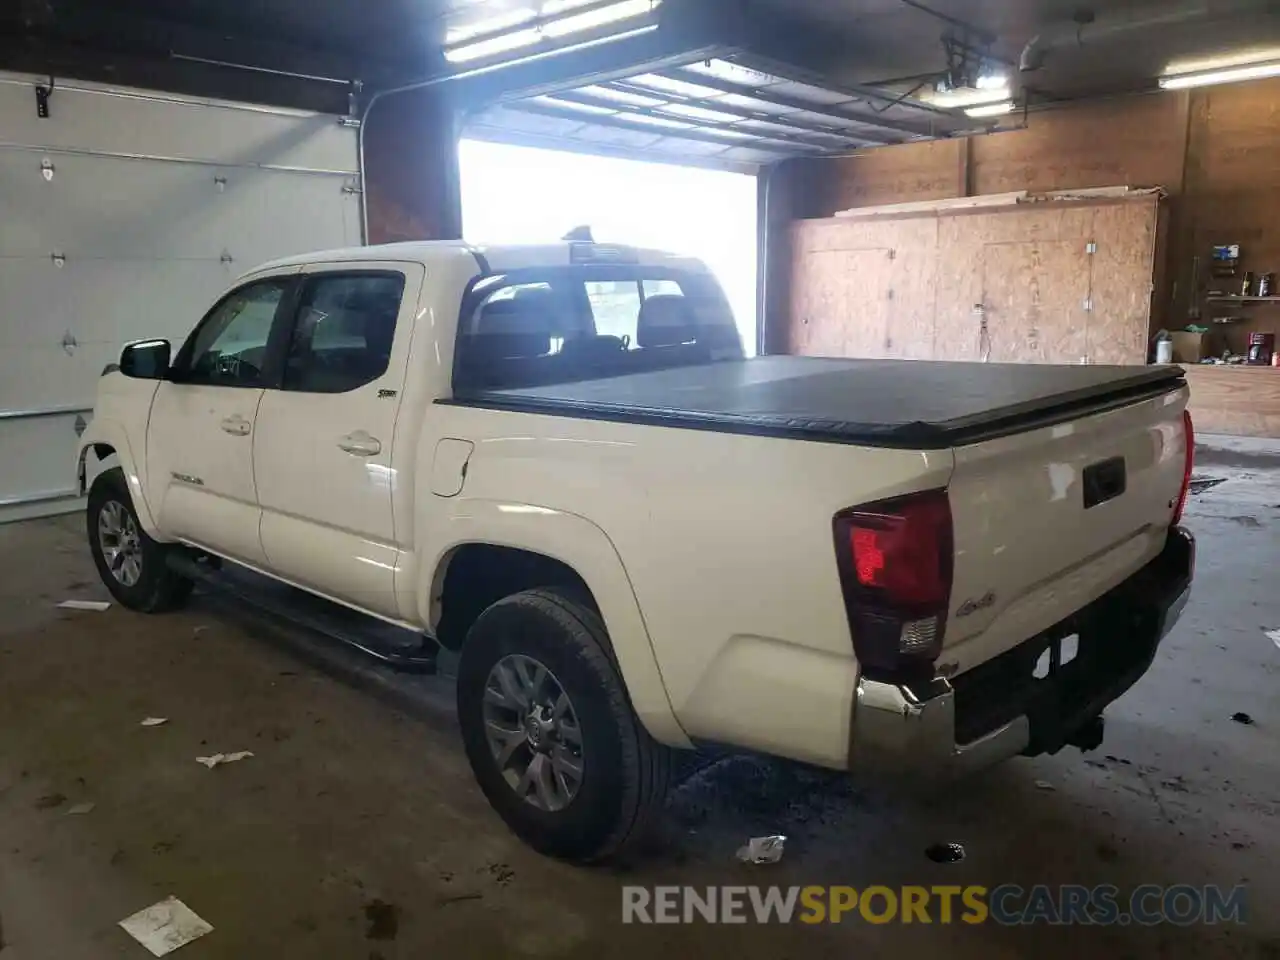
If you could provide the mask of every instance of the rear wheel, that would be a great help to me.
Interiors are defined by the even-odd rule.
[[[600,617],[588,607],[553,590],[531,590],[497,601],[475,621],[462,648],[457,688],[459,716],[469,761],[483,792],[514,833],[539,852],[582,863],[617,858],[634,847],[663,805],[669,777],[672,751],[652,739],[634,716],[618,673],[606,651],[607,635]]]
[[[191,580],[174,572],[166,563],[166,556],[174,547],[159,543],[147,535],[137,516],[122,471],[118,467],[103,473],[95,480],[88,497],[87,532],[92,554],[102,580],[114,597],[124,606],[143,612],[159,612],[180,607],[189,596],[193,585]]]

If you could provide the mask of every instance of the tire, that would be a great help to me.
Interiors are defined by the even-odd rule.
[[[461,652],[457,685],[458,711],[466,752],[477,781],[492,806],[517,836],[540,853],[583,864],[620,859],[635,848],[665,802],[673,751],[652,739],[634,714],[619,675],[607,651],[609,646],[604,623],[591,608],[550,589],[535,589],[507,597],[486,609],[471,627]],[[545,667],[551,678],[543,687],[567,695],[575,723],[553,731],[549,759],[565,748],[580,762],[581,775],[571,798],[558,810],[539,805],[538,791],[531,786],[527,800],[512,782],[522,757],[536,755],[532,740],[526,740],[512,756],[517,768],[504,770],[492,746],[486,722],[509,711],[493,702],[506,699],[494,670],[530,661]],[[567,732],[577,726],[578,746]]]
[[[194,583],[170,569],[165,557],[173,547],[154,541],[143,529],[132,502],[122,471],[116,468],[104,472],[96,478],[88,495],[87,531],[91,552],[101,578],[115,599],[128,609],[148,613],[157,613],[179,608],[187,601]],[[128,559],[136,562],[136,572],[132,564],[124,573],[119,555],[115,555],[116,570],[108,558],[102,532],[105,527],[123,529],[130,554]],[[119,542],[119,537],[105,537],[113,544]]]

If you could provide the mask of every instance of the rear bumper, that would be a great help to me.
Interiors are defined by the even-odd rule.
[[[1195,541],[1183,528],[1173,528],[1160,556],[1113,590],[1068,619],[1006,653],[952,680],[936,679],[927,687],[909,687],[864,680],[858,682],[850,750],[850,769],[872,769],[913,779],[952,778],[1019,754],[1056,753],[1147,672],[1160,642],[1179,620],[1188,599],[1194,567]],[[1061,663],[1062,639],[1078,635],[1078,653],[1069,663]],[[1048,651],[1049,675],[1036,679],[1037,667]]]

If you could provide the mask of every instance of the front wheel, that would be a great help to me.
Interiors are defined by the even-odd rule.
[[[130,496],[122,471],[118,468],[103,472],[94,482],[88,497],[87,532],[92,554],[101,578],[113,596],[123,605],[131,609],[149,613],[175,609],[186,601],[193,586],[192,581],[174,572],[166,563],[166,553],[173,548],[155,541],[143,530]]]
[[[459,716],[467,755],[480,787],[497,812],[520,838],[542,853],[579,863],[615,859],[634,847],[663,805],[669,777],[672,751],[652,739],[633,713],[620,677],[608,654],[605,626],[593,610],[553,590],[529,590],[500,600],[482,613],[468,633],[460,659],[457,689]]]

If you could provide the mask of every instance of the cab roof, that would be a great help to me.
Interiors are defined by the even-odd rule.
[[[469,258],[474,259],[485,273],[499,273],[522,268],[545,266],[562,266],[587,262],[618,262],[616,254],[626,254],[626,262],[649,266],[667,266],[702,273],[708,270],[700,260],[653,249],[606,243],[569,242],[523,245],[478,245],[459,240],[438,241],[411,241],[313,252],[275,260],[256,267],[251,273],[284,267],[325,263],[363,261],[395,261],[419,263],[429,267],[442,261]],[[599,258],[592,256],[594,251],[599,251]]]

